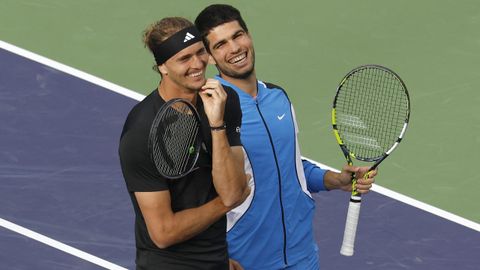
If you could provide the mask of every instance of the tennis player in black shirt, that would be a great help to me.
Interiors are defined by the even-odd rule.
[[[156,89],[132,109],[127,118],[121,135],[119,152],[122,170],[136,215],[135,228],[137,252],[136,259],[137,269],[229,269],[226,235],[226,213],[245,200],[250,192],[244,170],[244,154],[240,139],[241,111],[237,94],[231,89],[222,87],[217,80],[205,78],[208,55],[197,30],[190,21],[179,17],[167,17],[149,26],[144,33],[144,43],[154,55],[156,63],[155,68],[160,73],[161,81]],[[170,180],[163,177],[158,173],[148,151],[148,136],[152,122],[157,112],[164,103],[172,98],[183,98],[195,105],[200,115],[204,145],[201,150],[197,169],[180,179]]]

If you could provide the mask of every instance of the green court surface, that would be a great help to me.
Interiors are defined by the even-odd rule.
[[[345,162],[331,130],[330,109],[336,86],[345,73],[358,65],[371,63],[384,65],[393,69],[403,78],[409,90],[412,104],[411,123],[402,144],[380,168],[377,184],[479,223],[480,217],[474,197],[480,178],[477,167],[480,144],[480,33],[480,4],[474,0],[455,1],[451,0],[399,1],[379,0],[351,1],[225,1],[241,10],[254,38],[257,58],[257,75],[262,80],[276,83],[286,89],[295,106],[301,132],[300,136],[303,155],[338,169]],[[158,84],[159,76],[151,70],[153,59],[141,43],[141,32],[148,24],[165,16],[183,16],[193,20],[201,9],[213,1],[138,1],[0,0],[0,40],[7,42],[143,94],[149,93]],[[211,66],[208,73],[213,76],[215,69]]]

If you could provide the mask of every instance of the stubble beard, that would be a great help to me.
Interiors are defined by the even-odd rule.
[[[254,71],[255,63],[255,55],[253,51],[252,54],[252,64],[251,68],[246,71],[242,73],[237,72],[232,69],[227,69],[223,70],[219,69],[220,72],[229,77],[237,79],[246,79],[251,76]]]

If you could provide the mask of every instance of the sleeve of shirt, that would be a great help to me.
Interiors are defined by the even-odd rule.
[[[226,101],[224,118],[226,125],[227,129],[226,131],[230,146],[241,146],[240,133],[242,118],[242,114],[238,94],[234,90],[224,86],[224,88],[227,94],[227,101]]]
[[[303,167],[305,175],[307,182],[307,187],[309,191],[314,193],[317,192],[321,191],[325,191],[327,190],[324,185],[324,176],[326,172],[327,171],[308,161],[309,160],[302,159]]]
[[[305,159],[301,159],[306,180],[307,184],[307,189],[313,193],[321,191],[327,190],[324,185],[324,177],[326,170],[323,169]],[[293,114],[295,133],[298,134],[299,130],[297,124],[295,113],[295,111],[292,104],[291,109]]]
[[[119,152],[122,171],[127,185],[127,189],[131,192],[146,192],[168,190],[168,181],[159,174],[150,158],[146,140],[133,131],[126,131],[123,135],[120,141]]]

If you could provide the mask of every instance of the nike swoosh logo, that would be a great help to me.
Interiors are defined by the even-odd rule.
[[[282,114],[281,116],[277,116],[278,120],[282,120],[284,118],[285,114],[286,113]]]

